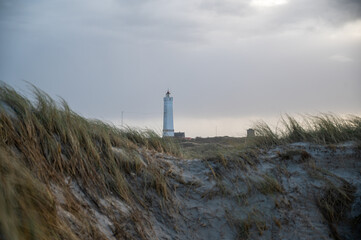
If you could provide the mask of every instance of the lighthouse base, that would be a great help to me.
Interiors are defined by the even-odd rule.
[[[174,130],[163,130],[163,137],[174,137]]]

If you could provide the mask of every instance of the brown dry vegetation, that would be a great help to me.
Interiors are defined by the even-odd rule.
[[[331,232],[334,238],[338,240],[342,239],[339,234],[336,225],[341,221],[345,219],[345,215],[349,212],[351,205],[355,198],[354,194],[356,190],[355,187],[346,182],[342,186],[338,187],[332,184],[330,184],[324,189],[322,194],[317,198],[317,204],[322,213],[324,217],[327,221],[330,227]]]
[[[141,199],[126,178],[131,173],[141,177],[148,187],[153,188],[166,199],[169,191],[165,178],[158,167],[144,167],[147,162],[145,154],[141,149],[179,155],[179,147],[169,139],[163,139],[151,130],[120,129],[100,121],[86,119],[73,112],[64,101],[59,105],[45,93],[34,87],[35,102],[32,102],[7,85],[2,84],[0,90],[0,197],[0,239],[72,239],[76,239],[80,236],[87,236],[91,239],[98,239],[103,237],[92,226],[90,219],[80,211],[81,205],[74,197],[69,190],[69,182],[74,181],[84,188],[89,196],[115,196],[130,204],[138,203],[143,204]],[[55,208],[55,199],[50,190],[52,183],[63,188],[62,192],[67,193],[67,200],[63,207],[83,221],[72,224],[77,226],[78,233],[60,220]],[[137,232],[141,236],[141,229]]]

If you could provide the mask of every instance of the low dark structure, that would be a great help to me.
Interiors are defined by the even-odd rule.
[[[174,132],[174,137],[179,138],[185,138],[185,132]]]
[[[253,129],[248,129],[247,132],[247,138],[254,137],[255,137],[255,130]]]

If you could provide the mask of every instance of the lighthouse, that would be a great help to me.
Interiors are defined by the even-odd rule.
[[[174,137],[173,115],[173,97],[170,97],[170,94],[169,89],[166,93],[166,96],[163,98],[164,102],[164,107],[163,126],[163,137]]]

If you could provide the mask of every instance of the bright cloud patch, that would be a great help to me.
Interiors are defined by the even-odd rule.
[[[252,0],[250,4],[251,6],[258,7],[271,7],[275,6],[287,4],[286,3],[289,1],[285,0]]]

